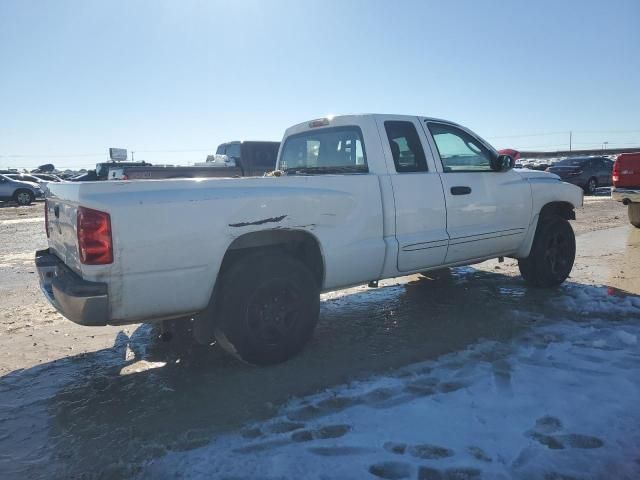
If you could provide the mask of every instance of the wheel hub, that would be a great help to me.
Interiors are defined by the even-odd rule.
[[[569,261],[569,254],[570,250],[569,246],[569,242],[566,236],[560,233],[556,233],[550,237],[545,254],[545,259],[550,267],[552,273],[556,276],[561,276],[565,274],[570,262]]]
[[[273,346],[278,346],[285,342],[294,327],[296,315],[300,308],[301,304],[298,299],[298,293],[293,285],[278,282],[258,290],[249,304],[247,322],[256,339],[261,343]]]

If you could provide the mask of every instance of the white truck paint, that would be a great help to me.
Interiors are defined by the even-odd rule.
[[[64,183],[51,183],[48,201],[49,250],[40,270],[43,287],[53,304],[63,311],[51,290],[51,281],[60,269],[68,269],[78,281],[106,285],[104,323],[123,324],[192,316],[210,307],[224,257],[230,252],[276,244],[282,236],[297,233],[317,243],[322,259],[318,290],[326,291],[427,270],[472,263],[503,256],[524,258],[529,255],[541,212],[554,212],[567,218],[582,202],[582,190],[546,172],[488,168],[484,157],[494,167],[499,163],[495,150],[470,131],[450,122],[423,117],[369,114],[337,117],[299,124],[286,130],[279,152],[279,167],[289,169],[280,175],[254,178],[224,178]],[[76,219],[79,206],[110,214],[114,261],[106,265],[85,265],[79,260]],[[296,142],[306,142],[306,162],[321,161],[323,144],[307,136],[323,132],[327,135],[361,131],[361,137],[334,143],[334,157],[354,158],[353,168],[362,172],[317,170],[318,164],[301,169],[284,163],[292,158]],[[473,154],[448,156],[439,151],[451,143],[453,149],[471,148]],[[412,161],[423,166],[415,171],[396,171]],[[408,136],[390,138],[386,128],[409,132]],[[97,324],[79,314],[78,323]]]

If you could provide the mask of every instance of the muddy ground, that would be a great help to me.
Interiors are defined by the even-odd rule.
[[[517,264],[512,260],[486,262],[474,267],[454,269],[451,274],[432,278],[414,276],[383,282],[378,290],[359,287],[323,296],[321,319],[313,342],[300,356],[280,366],[260,370],[240,364],[217,349],[162,343],[149,326],[107,327],[93,328],[76,326],[56,313],[40,294],[33,259],[34,250],[46,247],[41,203],[19,208],[0,203],[0,478],[119,478],[140,475],[146,462],[170,452],[184,452],[207,444],[218,435],[241,430],[247,422],[271,418],[289,399],[314,394],[334,386],[380,374],[462,350],[484,338],[503,343],[536,326],[514,311],[553,323],[553,300],[589,288],[623,298],[640,296],[640,231],[628,225],[625,207],[604,197],[587,198],[573,225],[577,235],[578,257],[571,277],[562,288],[552,292],[528,288],[517,274]],[[578,304],[572,314],[576,321],[589,314],[589,304],[582,311]],[[582,296],[572,294],[573,303]]]

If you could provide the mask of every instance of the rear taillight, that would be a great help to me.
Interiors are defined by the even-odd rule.
[[[81,263],[88,265],[101,265],[113,263],[113,250],[111,228],[110,215],[107,213],[79,206],[77,214],[77,230],[78,244]]]
[[[620,178],[620,169],[619,162],[616,160],[613,167],[612,174],[612,180],[614,183],[614,187],[615,183],[619,182]]]
[[[45,225],[46,235],[48,239],[50,237],[49,226],[48,211],[49,209],[48,200],[45,199],[44,205],[45,221]]]

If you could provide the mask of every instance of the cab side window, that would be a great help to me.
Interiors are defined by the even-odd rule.
[[[439,153],[443,167],[444,172],[477,172],[492,171],[491,164],[492,153],[478,140],[465,131],[452,125],[440,123],[433,123],[429,122],[428,128],[432,135]]]
[[[393,158],[395,166],[396,172],[400,173],[411,172],[422,172],[427,171],[426,157],[419,136],[413,123],[408,121],[385,121],[384,124]]]

